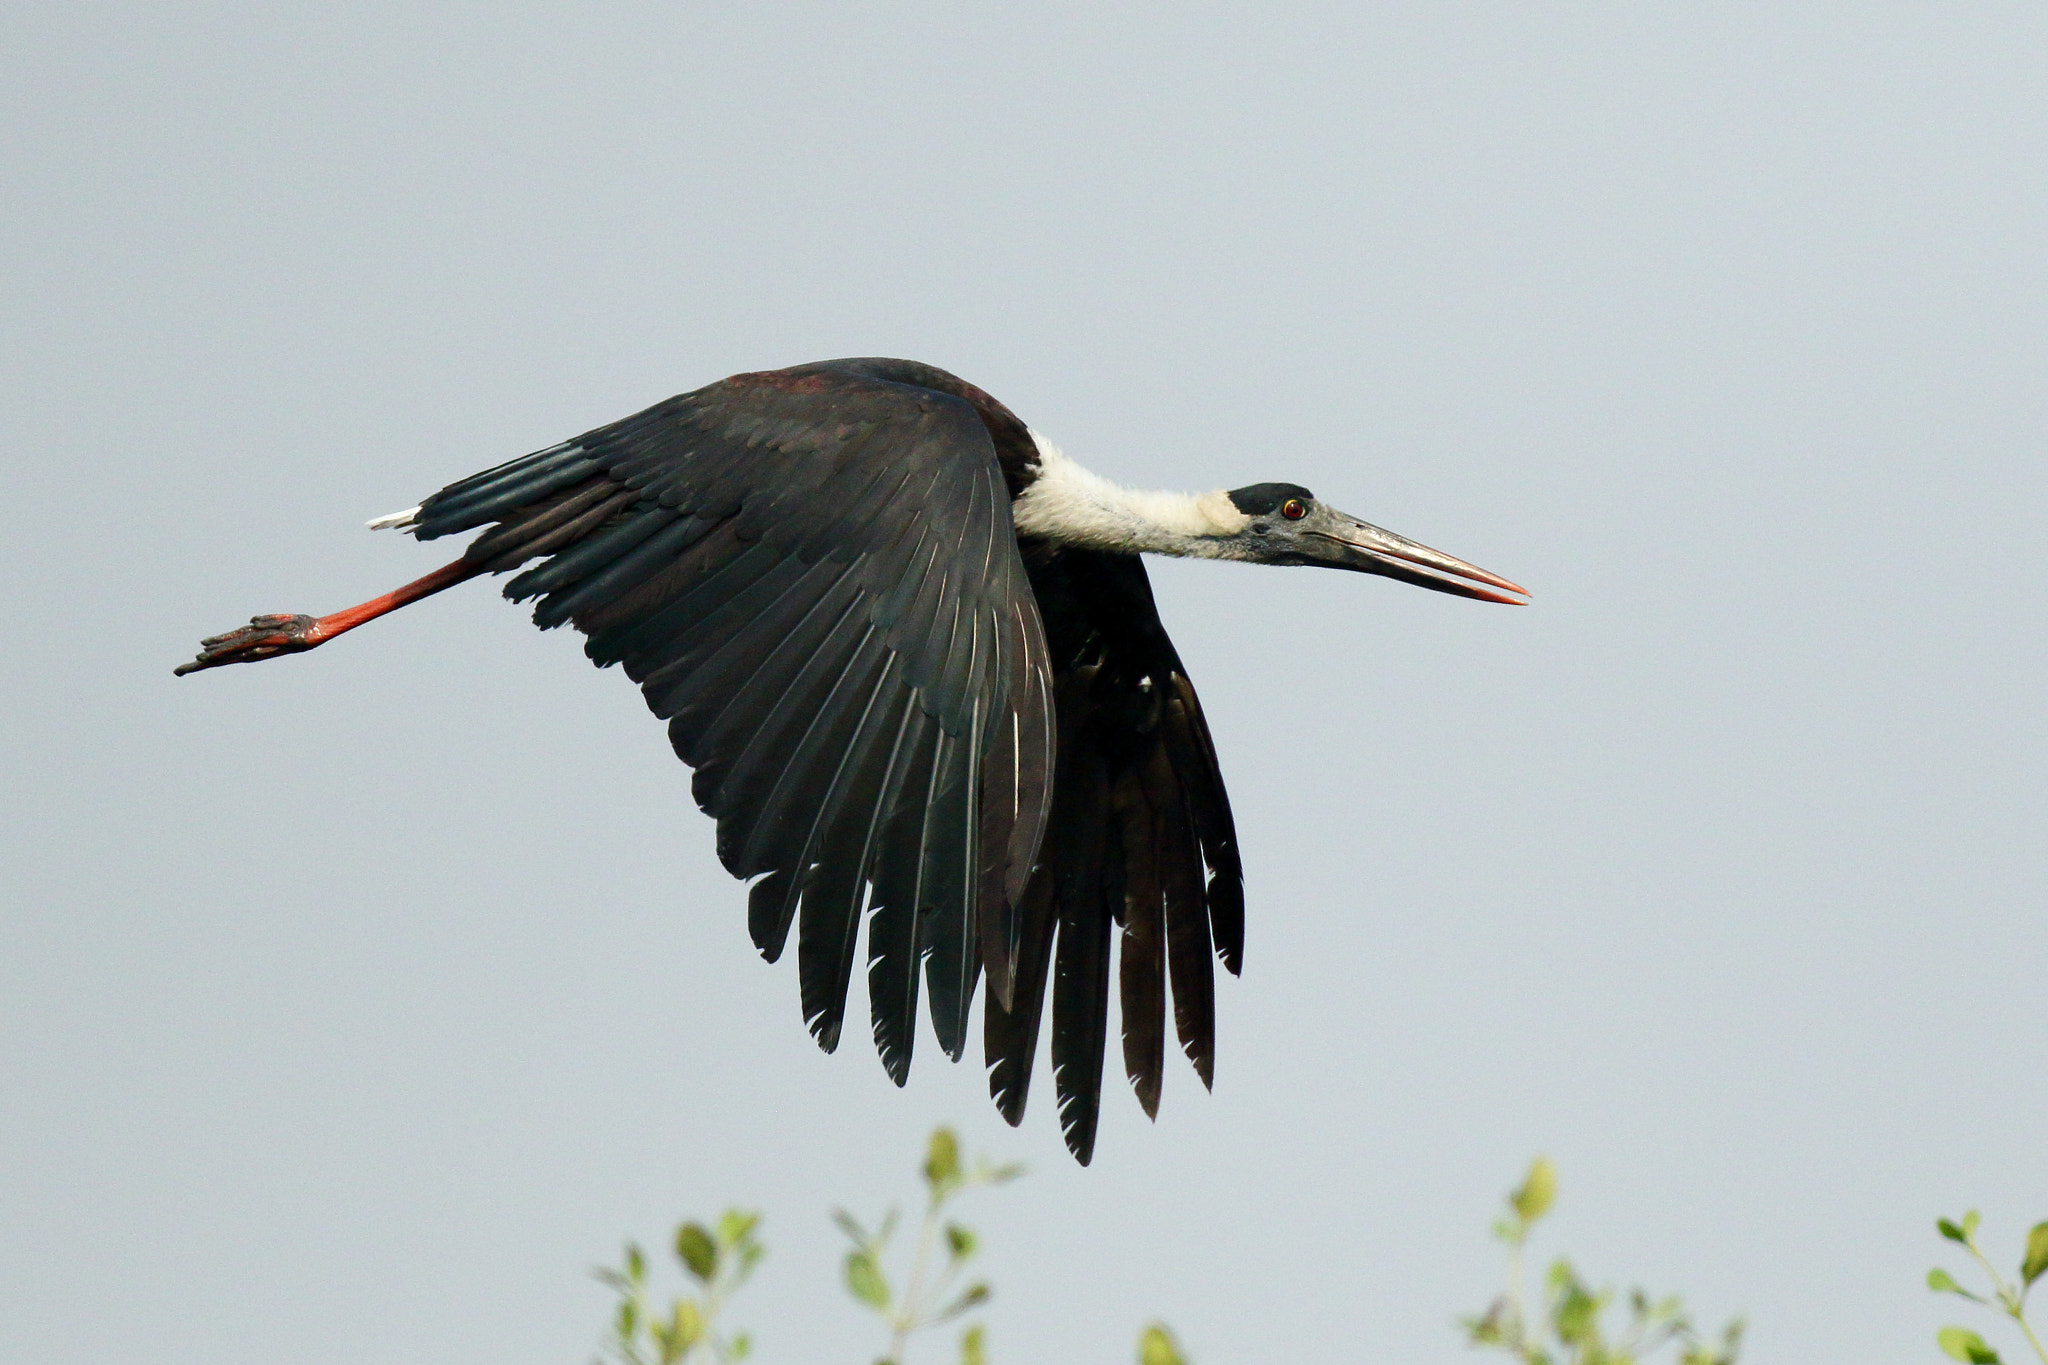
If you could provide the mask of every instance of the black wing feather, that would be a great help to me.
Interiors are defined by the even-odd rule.
[[[1212,945],[1203,881],[1199,839],[1190,819],[1179,778],[1170,760],[1168,745],[1161,743],[1148,754],[1142,780],[1153,821],[1155,844],[1154,864],[1158,875],[1176,1034],[1183,1049],[1206,1086],[1213,1082],[1214,978],[1210,964]]]
[[[923,889],[921,904],[939,905],[970,902],[977,886],[978,774],[983,751],[981,726],[974,724],[959,737],[941,733],[929,807],[926,867],[920,878]],[[978,916],[961,917],[926,915],[920,920],[919,941],[925,960],[928,1009],[941,1048],[956,1061],[965,1046],[969,1009],[980,966]]]
[[[899,1086],[906,1083],[915,1039],[921,960],[918,948],[919,875],[924,864],[923,841],[934,751],[941,732],[935,722],[913,707],[900,742],[894,786],[884,806],[868,924],[868,982],[873,1036],[887,1072]]]
[[[1053,1060],[1063,1128],[1070,1149],[1085,1162],[1092,1150],[1107,1029],[1110,930],[1121,922],[1119,977],[1126,1070],[1146,1112],[1155,1112],[1163,1066],[1166,988],[1170,984],[1176,1035],[1206,1085],[1214,1074],[1213,950],[1234,974],[1238,969],[1243,927],[1242,875],[1227,798],[1195,693],[1160,623],[1142,565],[1136,557],[1033,545],[1024,558],[1041,611],[1057,698],[1056,788],[1042,858],[1019,908],[1026,921],[1013,1000],[991,1000],[985,1024],[992,1093],[1005,1117],[1018,1122],[1027,1096],[1046,983],[1045,931],[1029,919],[1038,914],[1057,922],[1058,948],[1052,959]]]
[[[839,709],[854,725],[850,734],[826,734],[819,745],[821,759],[839,749],[839,756],[795,863],[802,871],[799,964],[804,1012],[815,1036],[828,1051],[837,1047],[859,931],[865,858],[862,850],[844,849],[844,843],[871,825],[879,816],[881,789],[888,779],[888,764],[876,762],[875,749],[898,730],[889,723],[890,714],[911,700],[908,691],[890,686],[895,662],[870,628],[847,704]]]
[[[490,572],[505,572],[532,558],[550,553],[584,538],[634,502],[638,495],[595,477],[533,507],[530,514],[496,526],[466,549],[465,558],[484,562]]]
[[[1126,896],[1122,910],[1123,931],[1118,945],[1124,1058],[1127,1077],[1148,1117],[1156,1117],[1162,1079],[1166,996],[1165,941],[1157,821],[1139,770],[1120,773],[1113,794],[1119,840],[1125,855]]]
[[[1022,904],[1021,948],[1011,1002],[992,999],[985,1015],[985,1051],[993,1097],[1002,1116],[1013,1126],[1021,1122],[1026,1107],[1062,905],[1099,878],[1094,868],[1107,815],[1106,806],[1094,797],[1102,773],[1098,746],[1080,742],[1083,719],[1091,715],[1088,695],[1095,669],[1085,667],[1061,670],[1054,685],[1058,761],[1052,807],[1044,835],[1041,861],[1030,879]]]
[[[749,888],[749,931],[765,958],[779,957],[796,923],[804,1016],[823,1046],[836,1046],[864,915],[873,1032],[886,1069],[901,1084],[911,1060],[921,985],[940,1046],[959,1056],[979,979],[991,983],[984,1033],[992,1093],[1006,1119],[1021,1120],[1050,986],[1052,1059],[1063,1131],[1079,1160],[1092,1155],[1107,1037],[1113,937],[1118,937],[1125,1067],[1147,1113],[1157,1111],[1169,986],[1175,1034],[1206,1084],[1214,1071],[1213,955],[1239,970],[1244,923],[1241,865],[1212,740],[1136,557],[1016,543],[1007,502],[1028,480],[1029,435],[1005,408],[942,372],[904,362],[862,360],[735,377],[453,485],[423,503],[414,531],[425,539],[491,525],[467,556],[498,573],[540,560],[506,585],[544,627],[574,622],[594,663],[624,665],[692,768],[696,800],[718,820],[718,856]]]
[[[941,1045],[957,1057],[985,956],[1007,991],[1019,946],[1014,907],[976,903],[991,892],[1022,898],[1049,806],[1051,716],[1043,638],[1009,518],[1009,488],[987,425],[966,397],[891,378],[870,361],[734,377],[446,488],[422,504],[415,533],[428,539],[498,522],[470,551],[497,572],[542,560],[508,584],[508,596],[535,598],[538,625],[576,624],[595,663],[624,665],[694,771],[693,795],[718,822],[718,854],[733,874],[751,879],[749,928],[765,956],[778,956],[796,922],[804,1016],[823,1046],[837,1043],[863,911],[870,915],[870,978],[877,1042],[893,1077],[907,1072],[921,969]],[[1001,927],[998,949],[984,950],[982,924]]]
[[[1073,865],[1058,869],[1058,941],[1054,969],[1052,1058],[1061,1125],[1069,1150],[1084,1165],[1091,1160],[1099,1112],[1108,1012],[1110,930],[1124,897],[1123,855],[1109,779],[1097,754],[1083,750],[1070,755],[1073,763],[1084,770],[1072,790],[1080,808],[1075,818],[1081,826]]]

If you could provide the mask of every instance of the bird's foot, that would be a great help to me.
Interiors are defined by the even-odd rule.
[[[179,676],[223,665],[254,662],[286,654],[306,651],[324,642],[327,636],[316,619],[306,615],[271,614],[254,616],[248,626],[203,640],[200,651],[195,659],[176,668],[174,674]]]

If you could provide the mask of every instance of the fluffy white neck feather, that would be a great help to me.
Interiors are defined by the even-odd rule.
[[[1182,556],[1234,558],[1235,538],[1250,521],[1221,490],[1194,494],[1126,489],[1089,471],[1058,450],[1038,432],[1030,432],[1038,452],[1037,478],[1011,506],[1017,533],[1079,547],[1125,553],[1148,552]]]

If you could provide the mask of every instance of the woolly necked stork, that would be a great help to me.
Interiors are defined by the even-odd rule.
[[[1177,1040],[1206,1086],[1214,1073],[1214,956],[1238,973],[1245,929],[1241,863],[1216,754],[1196,693],[1157,615],[1140,553],[1351,569],[1488,602],[1519,603],[1527,591],[1506,579],[1332,509],[1297,484],[1267,483],[1197,495],[1126,490],[1080,467],[982,390],[924,363],[866,357],[737,375],[441,489],[416,508],[371,522],[431,539],[488,527],[453,563],[388,595],[331,616],[267,615],[205,644],[178,674],[309,650],[382,614],[481,574],[523,570],[503,588],[544,629],[573,623],[597,666],[623,665],[693,774],[694,799],[716,822],[717,856],[733,876],[749,880],[748,927],[762,955],[777,960],[795,923],[803,1017],[823,1048],[836,1048],[863,919],[873,1034],[888,1075],[902,1085],[911,1061],[921,974],[937,1041],[953,1060],[963,1055],[976,982],[987,977],[984,1053],[996,1106],[1012,1125],[1022,1120],[1050,977],[1053,1078],[1067,1147],[1085,1165],[1096,1137],[1115,937],[1124,1069],[1147,1115],[1157,1114],[1169,987]]]

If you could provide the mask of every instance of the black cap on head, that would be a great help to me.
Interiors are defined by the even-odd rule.
[[[1306,502],[1313,501],[1314,495],[1306,488],[1289,483],[1260,483],[1229,491],[1227,495],[1237,509],[1247,515],[1260,515],[1273,513],[1288,499],[1300,499]]]

